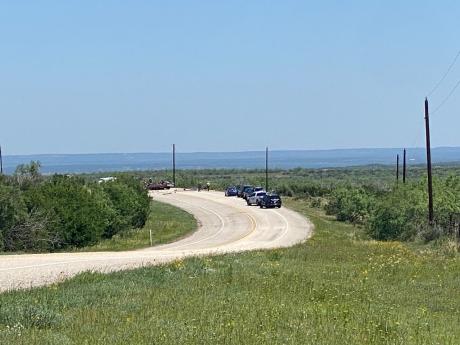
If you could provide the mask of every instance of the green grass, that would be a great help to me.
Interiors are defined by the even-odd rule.
[[[460,260],[456,257],[446,257],[433,251],[412,250],[397,242],[384,243],[367,240],[359,228],[332,220],[302,201],[286,200],[288,206],[310,216],[316,227],[314,237],[306,243],[286,249],[253,252],[177,261],[167,266],[146,268],[106,275],[93,273],[85,273],[61,284],[20,292],[0,294],[0,344],[269,344],[405,344],[460,344]]]
[[[152,230],[152,244],[156,245],[171,242],[187,235],[197,229],[197,221],[191,214],[177,207],[164,203],[156,201],[151,201],[151,211],[148,219],[144,227],[140,229],[133,229],[114,236],[110,239],[101,240],[98,244],[91,246],[75,250],[80,251],[120,251],[144,248],[150,246],[150,230]]]

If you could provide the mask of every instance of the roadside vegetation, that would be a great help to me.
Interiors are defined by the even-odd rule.
[[[337,220],[362,226],[367,235],[376,240],[420,242],[448,248],[456,251],[460,250],[460,164],[444,164],[434,166],[434,224],[428,224],[427,199],[425,167],[420,165],[408,167],[407,183],[403,184],[401,179],[396,183],[394,167],[385,166],[372,166],[326,169],[312,169],[270,170],[269,189],[274,190],[284,196],[293,197],[310,202],[312,206],[324,209],[330,215],[335,216]],[[177,172],[176,180],[179,187],[193,188],[199,184],[204,185],[209,182],[212,189],[223,190],[228,186],[240,184],[249,184],[265,187],[265,170],[209,169],[207,170],[183,170]],[[133,172],[136,177],[143,179],[150,177],[155,180],[171,178],[169,171]]]
[[[109,239],[116,235],[120,235],[134,228],[140,228],[144,226],[150,211],[150,200],[146,191],[142,186],[139,180],[127,175],[119,176],[116,180],[102,183],[91,181],[80,176],[70,176],[64,175],[42,176],[39,172],[40,164],[32,161],[30,165],[20,165],[13,176],[0,175],[0,251],[13,252],[43,252],[84,247],[96,244],[103,239]]]
[[[291,248],[179,260],[167,265],[109,274],[83,273],[63,283],[29,290],[0,294],[0,344],[198,344],[208,343],[231,344],[460,344],[460,294],[458,274],[460,265],[456,215],[459,211],[460,184],[458,166],[443,166],[435,176],[435,225],[427,225],[425,181],[422,168],[412,168],[407,184],[395,183],[393,170],[385,167],[316,170],[298,169],[270,172],[270,186],[285,196],[285,205],[309,217],[315,223],[315,234],[309,241]],[[154,202],[151,206],[160,217],[146,216],[144,229],[133,230],[140,218],[137,213],[126,212],[134,202],[124,206],[121,200],[133,200],[119,184],[139,188],[141,179],[170,179],[166,172],[120,174],[115,183],[97,184],[98,175],[41,177],[31,165],[20,169],[13,178],[2,177],[0,205],[27,205],[23,208],[2,207],[2,221],[14,219],[34,219],[28,203],[32,200],[43,202],[62,197],[46,209],[65,210],[64,205],[81,204],[79,197],[65,199],[62,195],[70,190],[89,204],[110,205],[113,213],[120,216],[116,226],[127,226],[120,232],[106,226],[98,239],[83,246],[83,250],[120,250],[144,246],[149,240],[149,229],[157,228],[157,243],[174,239],[192,229],[196,223],[191,216],[170,206]],[[178,186],[190,187],[210,181],[212,189],[223,189],[240,181],[264,186],[262,171],[217,171],[179,171]],[[19,210],[16,217],[5,217],[12,209]]]
[[[147,232],[132,230],[142,228],[148,217],[148,197],[142,186],[150,177],[153,181],[172,180],[171,172],[162,170],[146,172],[113,173],[117,181],[97,183],[106,174],[87,174],[69,177],[60,175],[45,178],[39,174],[39,165],[33,161],[30,165],[19,166],[13,177],[0,176],[0,251],[53,251],[71,248],[110,247],[109,243],[118,243],[114,248],[128,247],[129,237],[134,249],[146,240]],[[407,184],[396,183],[394,168],[386,166],[374,166],[328,169],[308,169],[270,170],[270,190],[275,190],[282,195],[309,201],[312,206],[321,208],[338,220],[352,223],[363,227],[366,233],[373,239],[423,242],[458,250],[460,241],[460,164],[446,164],[434,166],[435,224],[428,224],[426,182],[424,166],[409,166]],[[176,177],[177,187],[192,188],[209,182],[212,189],[223,190],[228,186],[243,183],[264,186],[265,182],[264,170],[208,169],[204,170],[178,170]]]
[[[77,249],[79,251],[118,251],[138,249],[150,246],[150,230],[152,233],[152,245],[159,245],[177,240],[189,234],[193,231],[197,229],[197,221],[191,214],[177,207],[164,203],[156,201],[151,201],[151,206],[149,215],[145,225],[141,228],[134,228],[115,234],[109,239],[103,239],[94,245]]]
[[[286,198],[285,205],[309,217],[315,223],[315,234],[309,241],[291,248],[181,260],[159,267],[151,267],[109,274],[86,273],[60,284],[24,291],[0,294],[0,343],[11,344],[258,344],[360,344],[435,344],[452,345],[460,343],[460,293],[458,276],[460,261],[458,257],[420,245],[411,248],[400,242],[370,240],[364,227],[338,221],[317,208],[312,208],[310,200]]]
[[[394,184],[387,190],[372,189],[360,187],[337,188],[327,195],[324,201],[324,207],[328,214],[335,215],[337,220],[350,222],[364,226],[368,235],[376,240],[392,240],[434,242],[444,242],[450,246],[459,247],[460,241],[460,176],[451,175],[447,177],[434,179],[434,224],[428,224],[426,181],[422,180],[405,183]]]

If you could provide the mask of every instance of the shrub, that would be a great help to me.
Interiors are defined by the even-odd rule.
[[[27,210],[26,205],[22,196],[17,188],[3,184],[0,184],[0,250],[10,250],[14,249],[12,234],[14,228],[26,219],[27,215]]]
[[[35,209],[48,215],[52,220],[47,224],[51,227],[49,230],[53,237],[59,239],[54,245],[55,247],[76,246],[83,246],[95,243],[100,239],[105,230],[111,223],[113,215],[108,202],[97,193],[92,193],[95,188],[85,185],[84,180],[73,177],[55,175],[49,180],[26,192],[26,199],[30,212]]]
[[[373,214],[368,223],[368,231],[372,238],[383,240],[409,240],[419,235],[426,241],[430,241],[449,234],[451,231],[452,215],[460,214],[460,177],[452,176],[445,179],[436,179],[434,182],[434,205],[435,223],[430,225],[427,221],[427,201],[426,184],[425,180],[415,184],[400,185],[396,187],[391,191],[380,197],[375,206]]]
[[[421,220],[425,218],[426,212],[426,207],[422,204],[423,194],[419,189],[411,186],[406,187],[400,186],[377,201],[373,214],[368,223],[368,232],[372,238],[380,240],[388,240],[407,239],[411,238],[417,233]]]
[[[31,162],[31,164],[19,166],[14,176],[10,177],[0,175],[0,250],[15,251],[49,251],[71,246],[78,247],[90,245],[97,242],[103,237],[110,237],[117,233],[133,227],[140,227],[144,225],[150,210],[150,200],[146,191],[141,186],[138,180],[122,175],[116,181],[103,184],[91,183],[80,177],[57,175],[47,178],[42,177],[39,173],[40,163]]]
[[[121,218],[118,225],[119,227],[118,231],[132,227],[139,228],[145,225],[150,209],[150,200],[146,191],[142,188],[137,180],[128,178],[118,178],[117,180],[104,183],[102,187],[104,191],[110,199],[113,206],[117,213]]]
[[[368,218],[375,200],[373,196],[367,192],[363,188],[347,187],[340,187],[333,191],[329,201],[325,208],[327,213],[336,216],[337,220],[342,221],[348,221],[360,224],[364,223]]]

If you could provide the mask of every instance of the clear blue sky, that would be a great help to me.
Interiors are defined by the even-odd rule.
[[[262,149],[267,145],[274,149],[308,149],[423,146],[423,99],[445,71],[460,48],[460,3],[456,1],[199,1],[0,1],[0,141],[6,154],[115,152],[159,152],[169,150],[172,143],[176,143],[179,151],[233,151]],[[460,88],[432,119],[432,146],[460,146]],[[430,98],[433,109],[445,97],[460,78],[460,60],[443,83]]]

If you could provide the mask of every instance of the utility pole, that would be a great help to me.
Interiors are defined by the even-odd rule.
[[[0,144],[0,174],[3,174],[3,164],[2,153],[2,149]]]
[[[265,173],[265,189],[268,194],[268,145],[266,148],[266,156]]]
[[[425,117],[426,139],[427,165],[428,183],[428,209],[429,221],[430,225],[433,224],[434,217],[433,213],[433,199],[432,176],[431,152],[430,135],[429,118],[428,101],[426,97],[425,102]]]
[[[175,188],[176,186],[176,170],[175,172],[176,168],[175,155],[175,145],[174,143],[172,147],[173,153],[172,151],[173,158],[172,156],[173,173],[173,184]]]
[[[403,152],[403,183],[407,182],[406,181],[406,167],[407,169],[406,160],[406,149],[404,149]]]
[[[397,154],[396,165],[396,180],[398,183],[399,179],[399,154]]]

